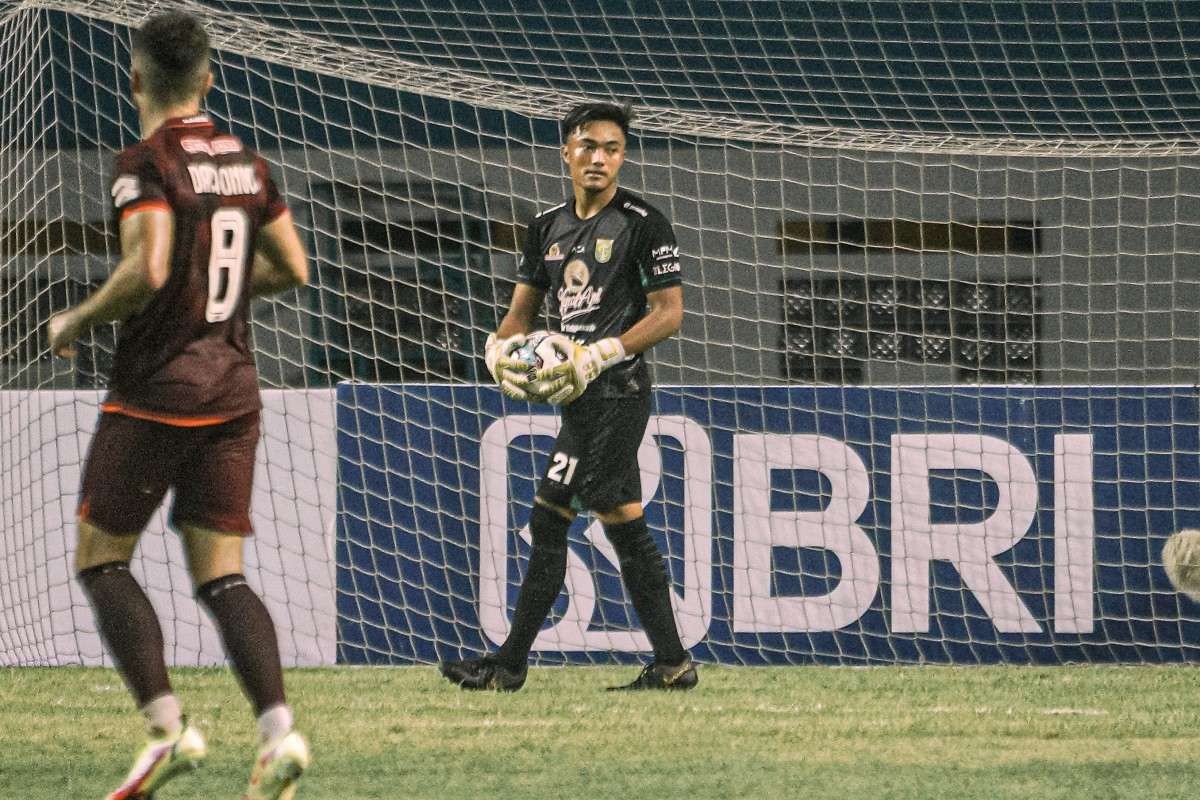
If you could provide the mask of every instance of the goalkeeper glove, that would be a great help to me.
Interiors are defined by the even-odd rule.
[[[545,401],[555,406],[572,402],[584,393],[587,387],[605,369],[624,360],[627,355],[618,337],[610,337],[588,345],[580,345],[562,334],[549,337],[547,341],[558,353],[563,362],[551,368],[541,370],[538,374],[539,380],[565,379],[565,385],[547,397]]]
[[[530,395],[527,386],[529,379],[529,366],[512,356],[524,343],[525,335],[519,334],[499,340],[494,332],[488,336],[485,346],[485,363],[490,374],[500,387],[503,394],[511,398],[521,400],[530,400]]]

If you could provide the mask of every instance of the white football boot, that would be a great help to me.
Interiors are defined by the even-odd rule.
[[[108,796],[107,800],[131,800],[135,798],[151,798],[156,791],[173,778],[196,769],[207,755],[206,744],[201,734],[184,720],[183,726],[178,733],[149,740],[138,755],[125,781]]]
[[[299,777],[309,765],[311,760],[307,741],[298,733],[294,731],[269,742],[260,749],[254,764],[244,800],[290,800],[295,796]]]

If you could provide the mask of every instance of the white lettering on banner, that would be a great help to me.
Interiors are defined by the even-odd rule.
[[[892,453],[892,631],[901,633],[929,631],[930,581],[931,560],[951,561],[998,631],[1005,633],[1041,633],[1041,628],[992,557],[1010,549],[1027,533],[1038,508],[1038,484],[1029,460],[1006,440],[979,434],[898,434],[891,437]],[[994,480],[999,492],[995,511],[980,523],[931,523],[930,474],[932,470],[977,470]]]
[[[873,602],[880,583],[879,556],[871,540],[855,522],[868,502],[869,476],[856,451],[838,439],[810,434],[739,434],[734,437],[734,593],[733,626],[734,632],[775,633],[833,631],[857,621]],[[1038,632],[1042,630],[993,558],[1011,547],[1027,534],[1037,510],[1038,485],[1029,459],[1004,440],[972,434],[905,434],[892,436],[892,628],[896,633],[929,631],[931,560],[944,560],[954,564],[964,582],[1001,633]],[[1055,630],[1084,634],[1094,629],[1094,544],[1092,438],[1086,434],[1055,435],[1055,575],[1054,588]],[[996,509],[983,522],[971,524],[931,524],[930,471],[973,468],[997,483],[999,496]],[[842,572],[838,585],[824,596],[772,597],[772,548],[776,547],[829,549],[839,560]],[[781,469],[818,471],[830,482],[831,498],[820,511],[770,511],[770,472]]]
[[[704,639],[712,618],[712,508],[711,443],[706,431],[698,422],[682,416],[652,416],[638,454],[643,503],[655,495],[664,471],[656,437],[675,441],[684,452],[684,594],[671,593],[674,613],[684,647],[691,647]],[[509,633],[507,579],[510,554],[508,520],[509,445],[515,438],[525,436],[556,437],[560,422],[556,415],[507,416],[491,424],[482,436],[480,451],[480,567],[479,618],[485,636],[499,645]],[[570,605],[555,626],[541,631],[533,645],[535,650],[574,651],[650,651],[649,642],[643,631],[591,629],[598,594],[590,571],[582,558],[569,550],[565,583]],[[586,530],[585,537],[615,569],[618,559],[597,521]],[[529,543],[528,525],[519,534]]]
[[[815,434],[741,433],[733,436],[733,547],[732,626],[734,633],[794,633],[834,631],[855,623],[876,603],[881,584],[881,559],[872,539],[858,522],[870,500],[871,478],[857,449],[836,438]],[[1028,534],[1038,510],[1039,486],[1031,460],[1007,441],[990,435],[950,434],[897,434],[891,438],[891,631],[917,634],[930,630],[932,561],[949,562],[1000,633],[1040,633],[1044,631],[995,559]],[[685,417],[655,417],[639,452],[644,500],[655,494],[663,469],[654,435],[677,440],[685,451],[685,592],[672,600],[685,644],[690,647],[703,639],[711,621],[712,561],[711,443],[703,426]],[[1089,434],[1059,434],[1054,437],[1054,627],[1064,633],[1088,633],[1094,629],[1094,546],[1092,440]],[[486,429],[481,449],[480,618],[485,635],[498,644],[508,635],[508,469],[510,441],[519,436],[556,436],[560,422],[553,415],[507,416]],[[594,581],[583,559],[569,552],[566,585],[571,603],[559,623],[539,634],[534,649],[564,651],[597,650],[645,651],[649,647],[643,632],[591,630],[597,599]],[[995,483],[998,494],[994,510],[983,521],[932,523],[931,474],[943,470],[973,470]],[[824,548],[838,559],[841,575],[825,595],[773,596],[773,548]],[[817,510],[771,511],[771,472],[777,470],[808,470],[822,474],[830,487],[825,505]],[[618,562],[598,523],[585,536],[612,565]],[[529,542],[528,528],[519,533]]]
[[[854,523],[866,508],[870,490],[869,475],[859,455],[843,442],[822,435],[742,434],[734,438],[734,513],[736,537],[734,553],[734,632],[796,632],[836,630],[859,619],[869,608],[877,593],[880,580],[878,553],[862,528]],[[774,547],[829,549],[841,563],[841,577],[837,586],[824,596],[772,597],[772,552]],[[770,504],[772,470],[816,470],[829,480],[832,492],[826,507],[817,511],[771,512]]]
[[[1055,541],[1054,615],[1056,632],[1088,633],[1094,630],[1094,550],[1095,528],[1093,486],[1093,443],[1091,434],[1061,434],[1054,437],[1055,473],[1054,477]]]

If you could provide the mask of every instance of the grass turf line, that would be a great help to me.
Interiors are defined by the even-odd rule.
[[[316,764],[304,780],[299,799],[492,797],[527,798],[907,798],[1193,798],[1200,781],[1200,729],[1195,722],[1195,672],[1189,667],[1053,667],[701,668],[701,687],[693,693],[605,694],[602,687],[634,678],[635,667],[535,668],[519,694],[467,693],[446,684],[433,667],[290,669],[285,677],[300,727],[312,742]],[[141,723],[117,675],[109,670],[72,668],[0,670],[0,795],[27,798],[100,798],[121,780],[142,735]],[[210,742],[206,767],[169,785],[157,799],[239,797],[249,771],[255,736],[252,717],[230,673],[217,669],[173,669],[176,693]]]

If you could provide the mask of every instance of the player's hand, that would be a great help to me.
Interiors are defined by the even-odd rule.
[[[545,398],[545,402],[555,405],[569,404],[583,394],[587,387],[605,369],[624,360],[627,355],[618,337],[607,338],[588,345],[581,345],[562,334],[550,337],[546,342],[558,352],[563,363],[537,372],[537,381],[565,380],[562,387]]]
[[[493,332],[488,338],[485,345],[485,363],[490,374],[501,389],[503,394],[513,399],[524,400],[531,399],[528,386],[530,380],[529,367],[511,356],[524,344],[525,334],[519,334],[499,340]]]
[[[54,355],[66,358],[73,358],[76,354],[75,342],[78,338],[81,332],[80,328],[74,314],[70,311],[65,311],[52,316],[47,323],[47,331],[51,350]]]

